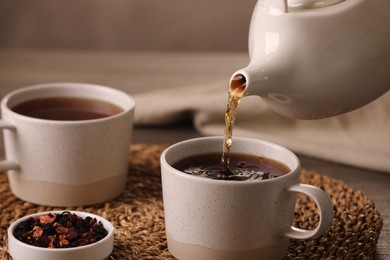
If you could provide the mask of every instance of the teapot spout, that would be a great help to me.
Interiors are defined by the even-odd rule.
[[[246,92],[247,82],[246,77],[242,74],[238,72],[234,73],[236,74],[233,74],[230,80],[229,88],[229,92],[235,96],[242,96],[247,93]]]
[[[267,77],[262,73],[257,70],[253,70],[248,67],[239,70],[234,73],[233,74],[230,79],[229,92],[235,94],[233,95],[240,96],[257,95],[261,96],[262,90],[267,84]]]

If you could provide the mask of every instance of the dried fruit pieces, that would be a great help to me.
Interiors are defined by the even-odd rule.
[[[17,225],[14,231],[14,236],[19,240],[30,245],[48,248],[63,248],[76,247],[94,243],[104,238],[108,233],[100,221],[98,222],[96,218],[86,217],[85,219],[75,214],[68,211],[63,211],[65,212],[52,214],[52,213],[42,215],[36,218],[31,217]]]

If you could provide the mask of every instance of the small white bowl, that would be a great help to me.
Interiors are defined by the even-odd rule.
[[[23,260],[27,259],[32,260],[80,260],[84,259],[99,260],[104,259],[110,255],[113,249],[114,239],[114,227],[109,221],[97,215],[91,213],[76,211],[68,211],[84,218],[88,216],[96,219],[102,223],[104,227],[108,232],[107,236],[103,238],[103,239],[91,244],[77,247],[67,248],[44,248],[30,245],[20,241],[12,234],[17,225],[31,217],[36,218],[42,215],[50,213],[55,214],[61,213],[67,210],[63,210],[61,211],[52,211],[35,213],[21,218],[12,223],[8,229],[8,249],[12,257],[17,260]]]

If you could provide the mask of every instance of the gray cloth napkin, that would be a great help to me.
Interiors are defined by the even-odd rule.
[[[254,137],[277,143],[286,147],[297,153],[364,168],[390,172],[390,91],[378,99],[364,107],[349,113],[331,118],[316,120],[297,120],[284,117],[271,110],[260,97],[254,96],[244,97],[238,107],[236,122],[232,136],[241,136]],[[227,80],[222,80],[203,84],[141,93],[134,96],[136,102],[135,125],[159,125],[177,122],[190,115],[193,119],[196,130],[205,135],[224,135],[224,116],[227,105]]]

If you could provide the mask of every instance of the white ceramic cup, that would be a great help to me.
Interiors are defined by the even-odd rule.
[[[247,181],[235,181],[217,180],[186,174],[172,167],[174,163],[182,159],[196,155],[222,151],[223,137],[206,137],[188,140],[172,145],[161,154],[161,164],[164,210],[167,240],[170,252],[179,259],[222,259],[226,260],[237,259],[282,259],[287,251],[289,238],[306,239],[320,234],[327,230],[333,220],[333,206],[327,194],[317,187],[298,183],[300,167],[300,162],[296,155],[287,149],[276,144],[257,139],[238,137],[233,138],[232,152],[251,154],[267,157],[283,163],[291,169],[290,173],[274,179]],[[319,208],[320,222],[314,230],[304,230],[291,226],[293,218],[297,192],[304,193],[314,200]]]
[[[4,97],[1,103],[2,118],[0,122],[0,127],[3,131],[6,159],[0,162],[0,171],[8,170],[8,174],[11,190],[20,199],[42,205],[59,206],[73,206],[88,205],[102,202],[115,197],[123,191],[127,176],[129,149],[131,138],[135,103],[133,99],[125,93],[115,89],[98,85],[78,83],[50,83],[31,86],[13,91]],[[104,118],[78,121],[64,121],[40,119],[18,114],[11,109],[17,105],[26,101],[49,97],[74,97],[100,100],[113,104],[122,109],[122,112]]]

